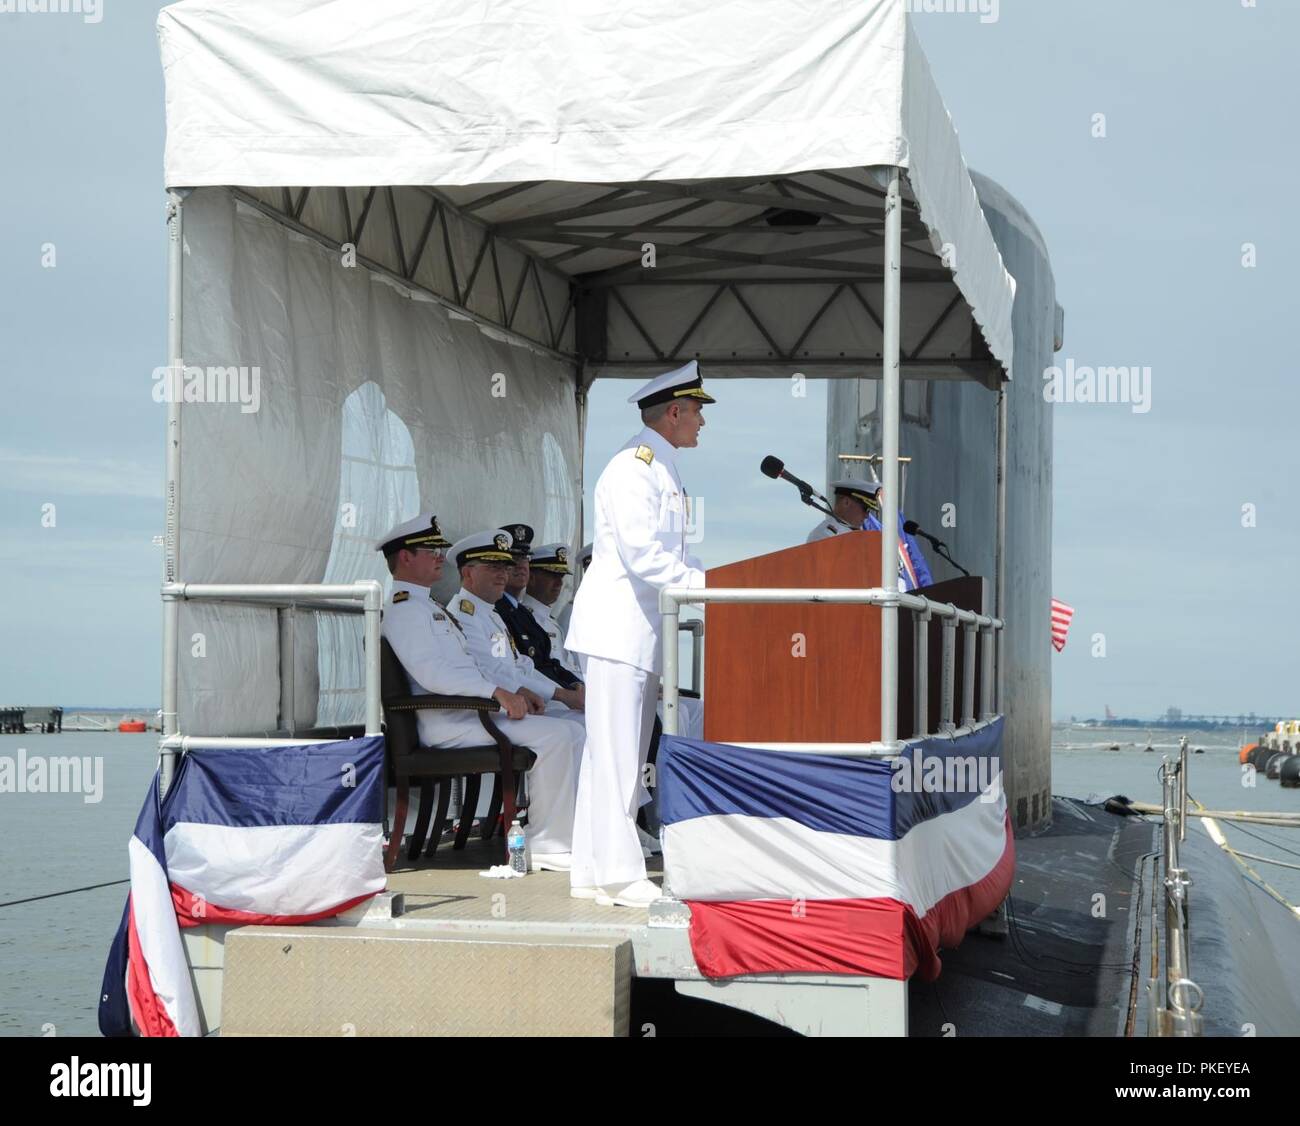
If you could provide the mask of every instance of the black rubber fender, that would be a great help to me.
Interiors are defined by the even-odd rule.
[[[1282,787],[1291,788],[1300,787],[1300,755],[1293,754],[1284,757],[1278,768],[1278,778]]]

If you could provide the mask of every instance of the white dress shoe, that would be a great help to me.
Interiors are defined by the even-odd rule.
[[[662,896],[660,888],[645,878],[633,882],[614,892],[600,889],[595,898],[599,906],[620,906],[644,908]]]
[[[530,871],[556,871],[567,872],[572,868],[572,853],[559,853],[555,854],[533,853],[531,860]]]
[[[638,826],[637,830],[642,848],[643,854],[647,856],[660,853],[661,847],[659,839]]]
[[[585,886],[571,886],[570,891],[570,897],[575,899],[592,900],[597,898],[600,893],[600,889],[594,886]]]

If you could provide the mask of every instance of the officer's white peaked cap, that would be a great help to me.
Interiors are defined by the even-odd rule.
[[[569,545],[565,543],[554,543],[540,546],[534,549],[531,564],[533,570],[557,574],[566,575],[571,573],[569,565]]]
[[[442,532],[435,515],[427,512],[395,526],[376,542],[375,549],[386,554],[390,554],[402,548],[426,547],[431,548],[445,548],[450,545]]]
[[[830,488],[835,495],[847,495],[869,507],[874,507],[876,494],[882,488],[881,483],[854,479],[842,479],[830,483]]]
[[[717,402],[703,390],[703,380],[697,361],[693,360],[678,369],[662,374],[640,388],[627,400],[642,409],[684,398],[692,398],[704,404]]]
[[[501,529],[490,529],[469,535],[456,542],[450,549],[449,554],[454,564],[458,569],[465,564],[479,562],[513,562],[511,551],[513,542],[510,533]]]

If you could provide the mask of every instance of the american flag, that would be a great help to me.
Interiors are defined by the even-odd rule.
[[[1051,602],[1051,638],[1054,649],[1059,652],[1064,648],[1071,620],[1075,612],[1073,608],[1057,599],[1053,598]]]

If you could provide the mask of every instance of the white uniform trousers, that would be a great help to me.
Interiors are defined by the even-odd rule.
[[[572,709],[566,705],[554,700],[546,702],[545,716],[561,719],[576,724],[585,730],[585,712]]]
[[[510,720],[502,713],[493,713],[492,718],[511,742],[535,752],[536,762],[528,773],[529,804],[527,837],[530,850],[535,853],[567,853],[572,851],[576,789],[584,736],[582,726],[545,715],[528,715],[519,720]],[[422,712],[419,718],[421,743],[431,746],[448,748],[487,745],[491,740],[475,715]]]
[[[593,656],[582,658],[586,691],[586,741],[581,761],[574,825],[572,886],[597,886],[612,890],[645,877],[647,873],[635,822],[636,812],[646,794],[641,781],[653,728],[659,676],[631,665]]]

